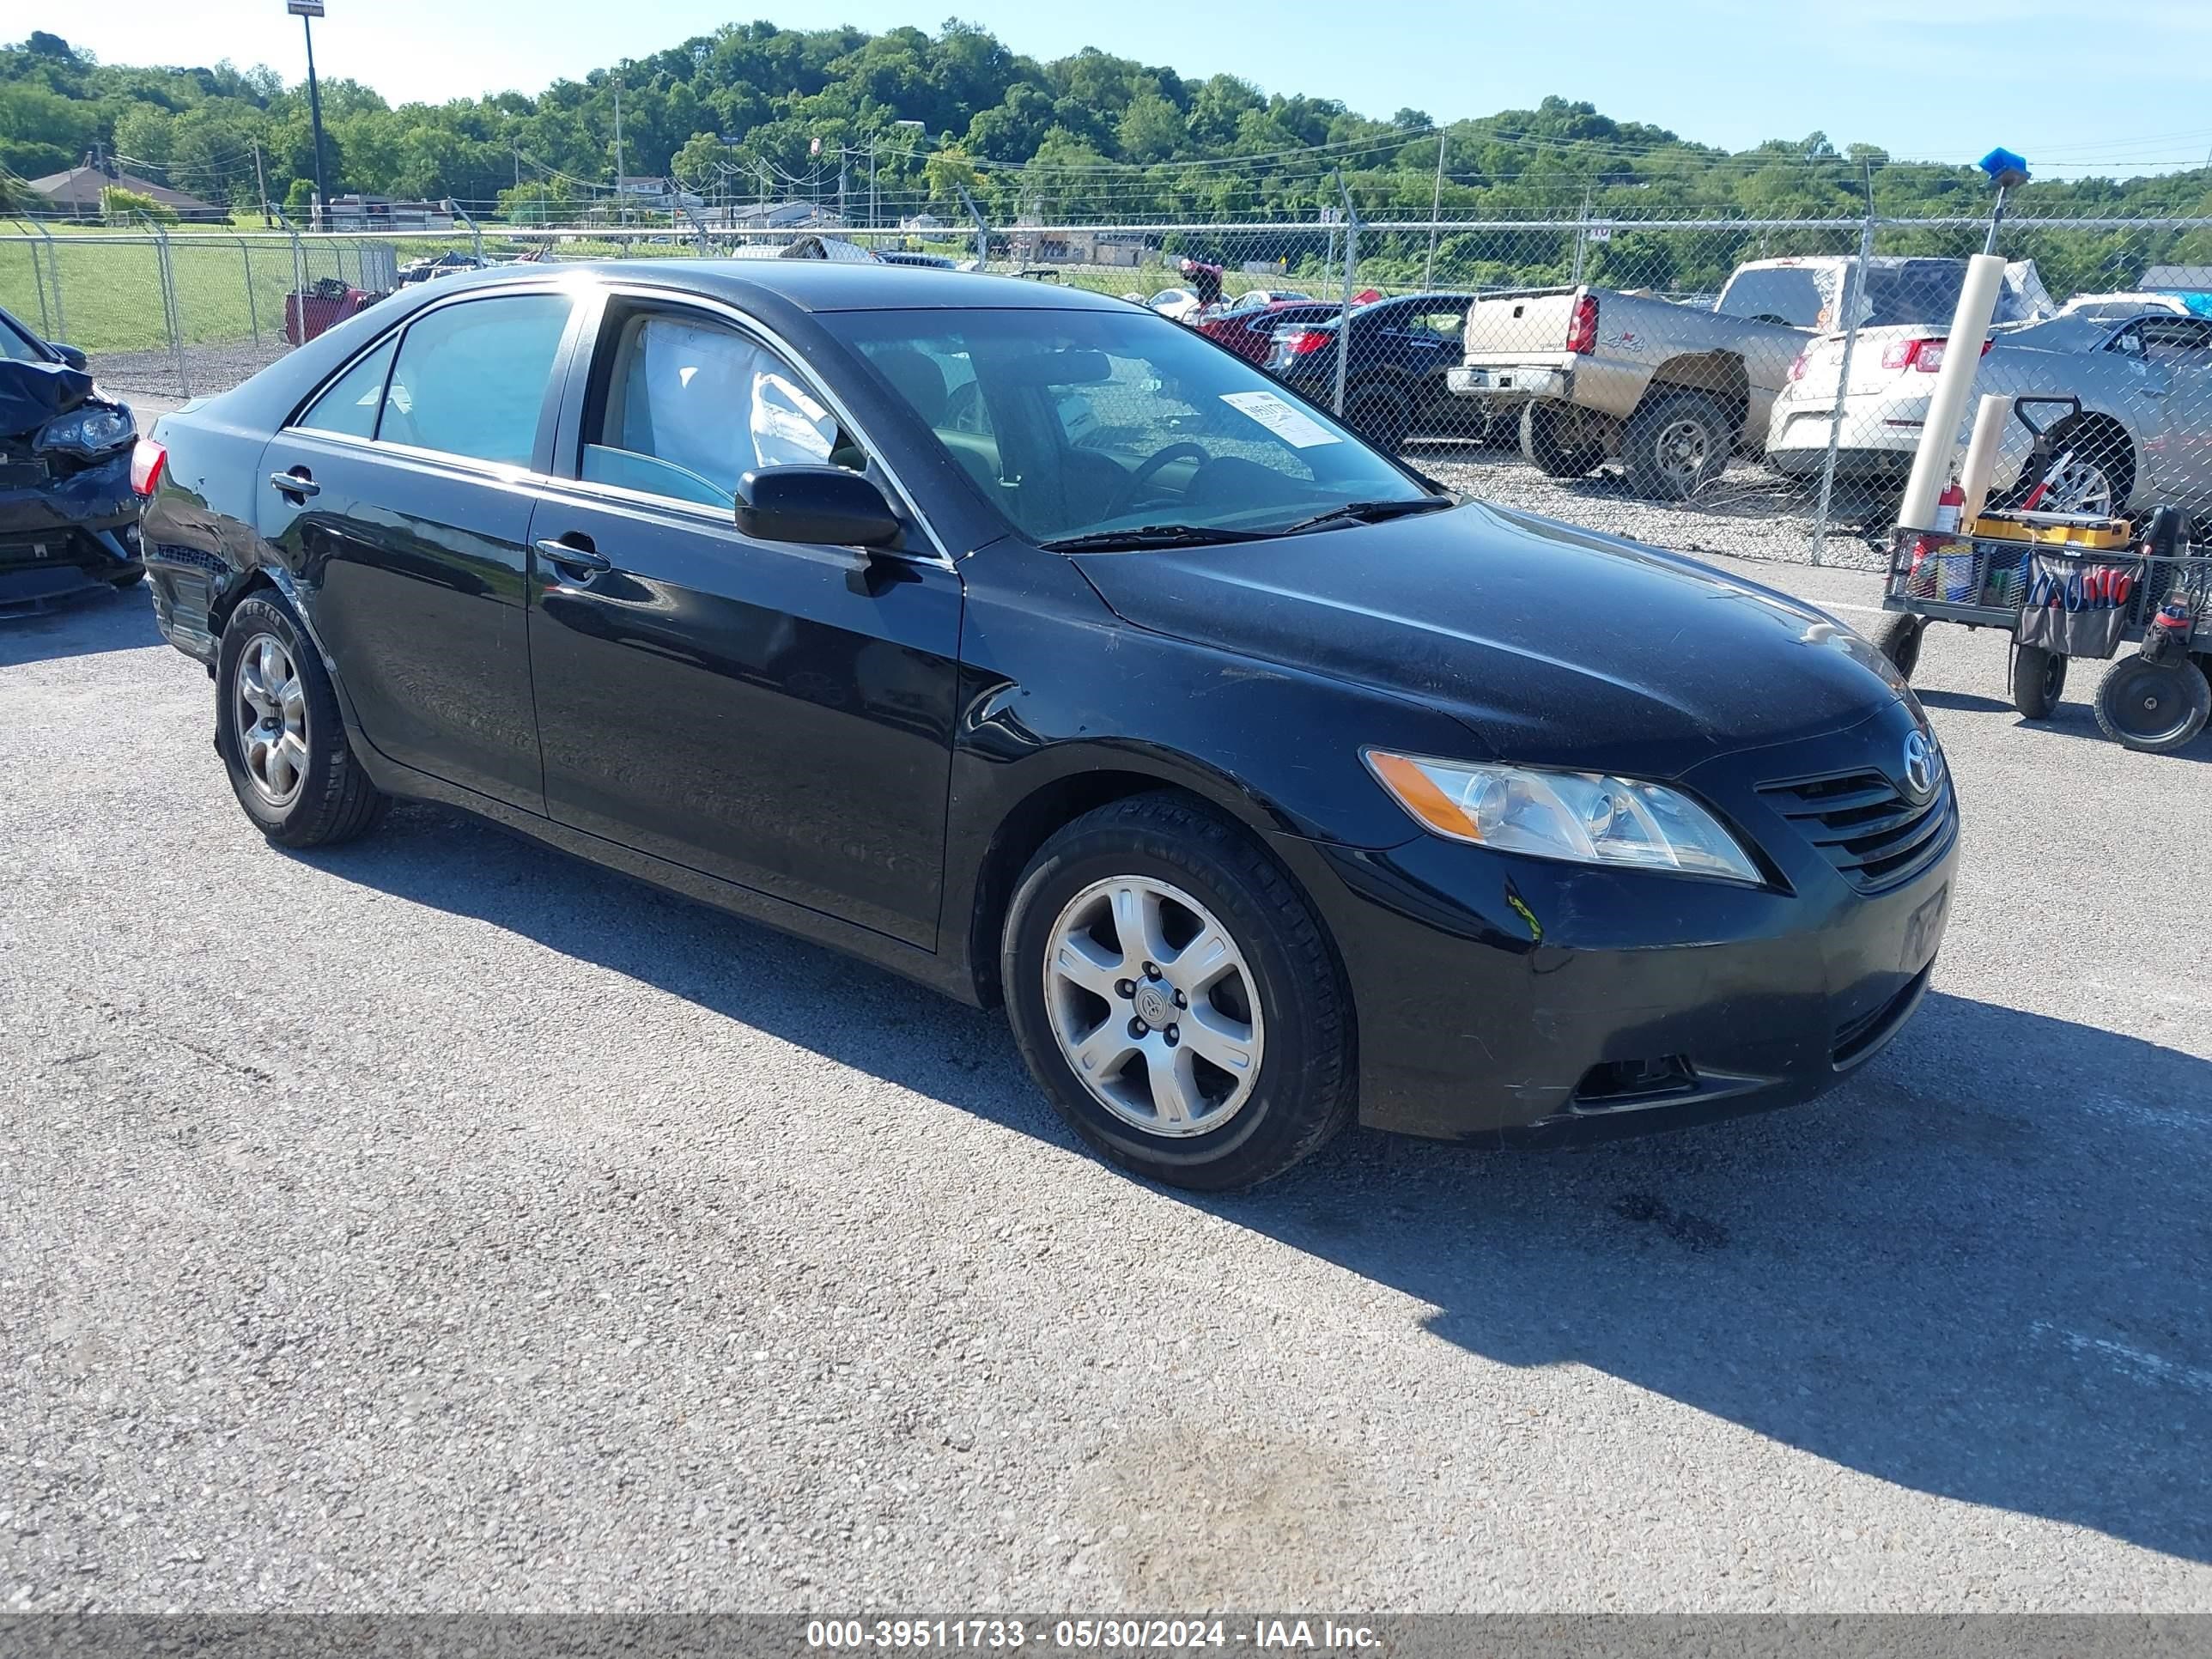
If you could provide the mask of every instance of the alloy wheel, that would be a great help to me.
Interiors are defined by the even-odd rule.
[[[1661,429],[1655,446],[1656,458],[1660,471],[1686,493],[1700,483],[1711,453],[1711,437],[1704,425],[1696,420],[1682,418],[1669,422]]]
[[[2112,481],[2105,469],[2094,461],[2077,456],[2066,459],[2045,479],[2045,492],[2038,505],[2045,510],[2110,517],[2115,509]]]
[[[1122,1121],[1152,1135],[1181,1138],[1211,1133],[1229,1121],[1249,1103],[1260,1071],[1264,1045],[1263,1023],[1250,968],[1230,931],[1190,895],[1152,877],[1124,876],[1094,883],[1073,897],[1053,924],[1044,958],[1044,1001],[1054,1036],[1068,1066],[1095,1100]]]
[[[272,634],[259,632],[246,641],[237,663],[231,712],[240,757],[254,791],[271,806],[282,809],[292,805],[304,784],[308,761],[308,720],[304,687],[287,646]]]

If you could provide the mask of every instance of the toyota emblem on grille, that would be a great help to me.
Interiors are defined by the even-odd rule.
[[[1925,801],[1935,793],[1941,765],[1939,753],[1928,737],[1916,729],[1906,736],[1903,748],[1903,781],[1906,792],[1915,801]]]

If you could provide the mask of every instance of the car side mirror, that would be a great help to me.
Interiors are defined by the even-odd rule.
[[[52,350],[69,368],[82,371],[88,368],[87,354],[82,349],[72,345],[57,343],[49,343]]]
[[[885,547],[896,543],[902,533],[900,520],[881,490],[866,477],[843,467],[830,465],[783,465],[746,471],[736,487],[735,522],[740,532],[762,540],[871,548]]]

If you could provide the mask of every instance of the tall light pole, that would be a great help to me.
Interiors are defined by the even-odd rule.
[[[317,204],[315,228],[325,228],[329,198],[325,176],[324,137],[318,83],[312,45],[312,20],[325,15],[325,0],[287,0],[287,12],[301,17],[305,36]]]

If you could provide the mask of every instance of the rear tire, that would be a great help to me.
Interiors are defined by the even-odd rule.
[[[1561,479],[1585,477],[1604,459],[1604,447],[1583,431],[1587,420],[1581,411],[1563,405],[1537,401],[1526,404],[1520,418],[1520,444],[1524,458],[1548,476]]]
[[[1917,666],[1926,625],[1924,618],[1902,612],[1886,612],[1867,637],[1892,662],[1900,677],[1909,681]]]
[[[2108,737],[2138,752],[2160,754],[2177,751],[2195,739],[2212,716],[2212,684],[2192,660],[2153,663],[2133,655],[2112,665],[2100,688],[2094,706],[2098,724]]]
[[[1678,392],[1650,396],[1627,422],[1621,453],[1628,477],[1638,494],[1656,500],[1687,500],[1723,474],[1733,448],[1736,428],[1720,401],[1701,392]]]
[[[1369,387],[1347,395],[1346,422],[1378,448],[1395,455],[1404,448],[1411,429],[1410,414],[1402,398],[1386,387]]]
[[[2066,679],[2069,659],[2063,654],[2034,646],[2015,645],[2011,672],[2011,695],[2015,709],[2027,720],[2048,719],[2057,708]]]
[[[2112,516],[2124,512],[2132,493],[2136,471],[2132,441],[2124,428],[2107,417],[2088,417],[2053,431],[2053,466],[2071,450],[2072,459],[2047,480],[2051,487],[2038,505],[2041,510],[2091,512]],[[2016,486],[2002,498],[2002,506],[2019,507],[2033,489]]]
[[[362,835],[380,820],[389,801],[369,781],[349,748],[334,688],[316,649],[286,604],[271,592],[250,594],[230,614],[221,639],[217,658],[216,744],[242,810],[271,842],[295,848],[337,844]]]
[[[1109,1161],[1153,1181],[1205,1191],[1237,1191],[1272,1178],[1310,1155],[1352,1120],[1356,1097],[1355,1039],[1349,994],[1324,928],[1285,872],[1249,835],[1202,805],[1175,793],[1150,793],[1108,804],[1062,827],[1034,856],[1011,902],[1002,941],[1001,979],[1014,1036],[1031,1073],[1077,1135]]]

